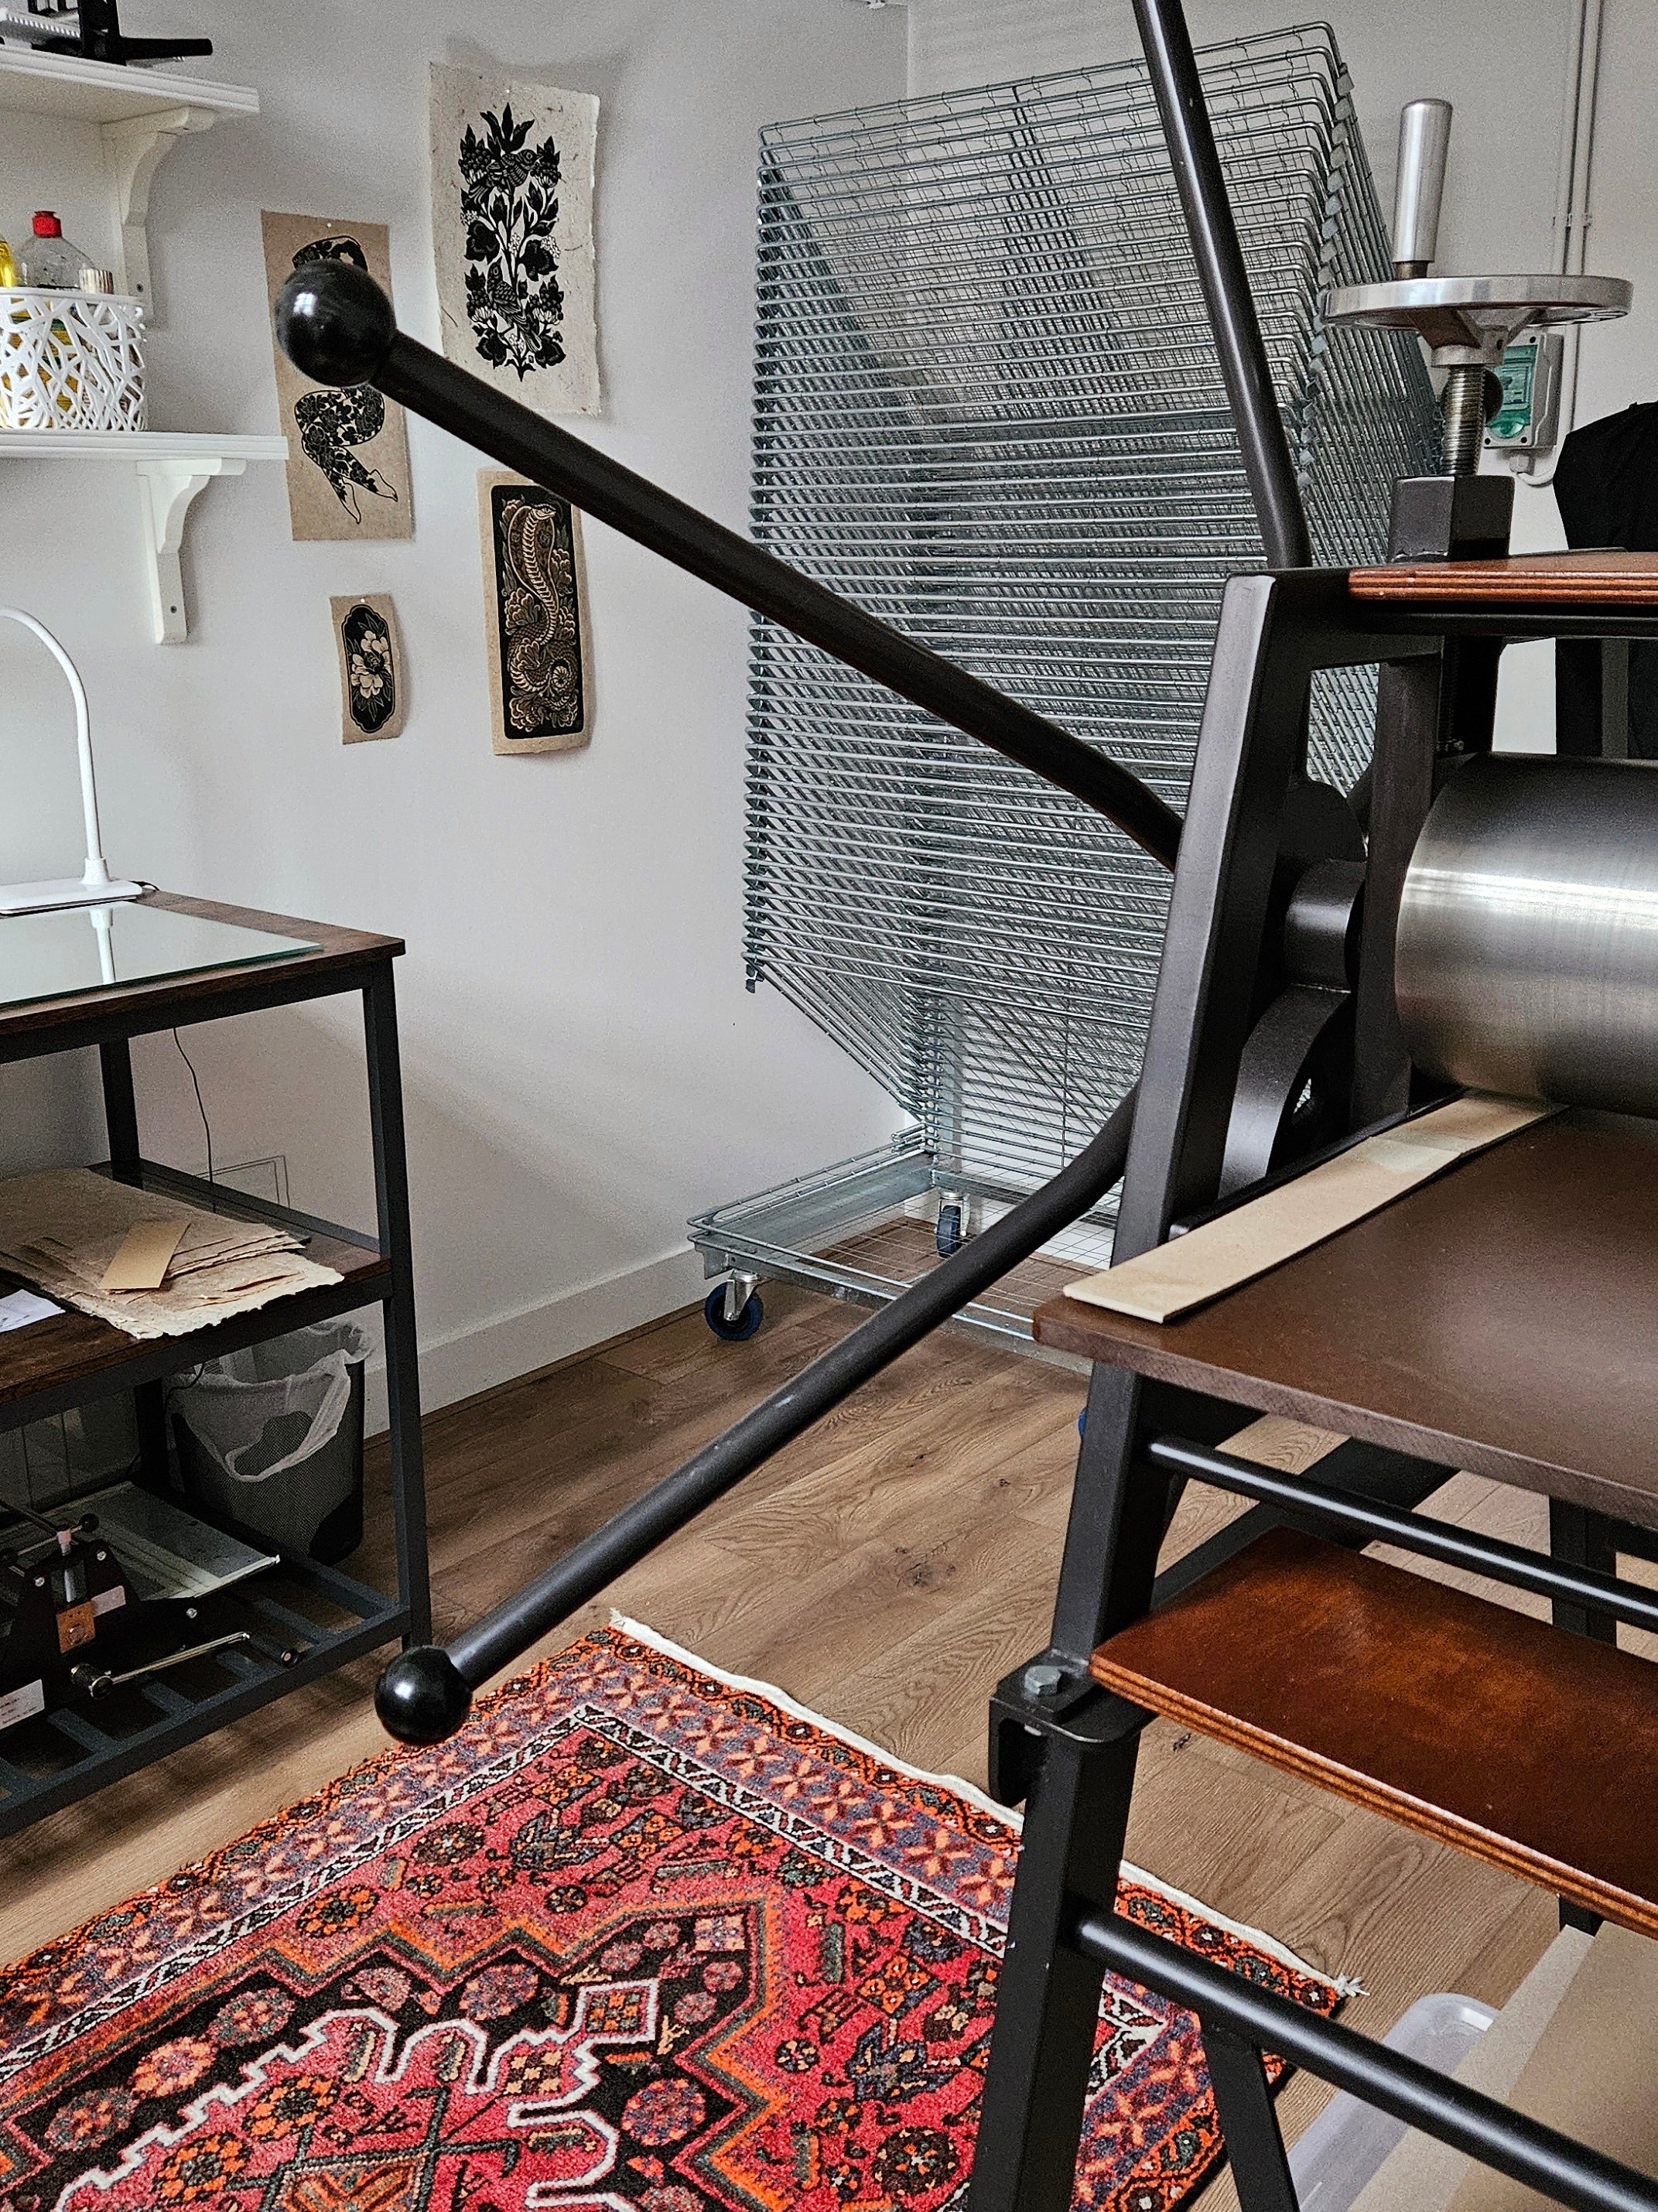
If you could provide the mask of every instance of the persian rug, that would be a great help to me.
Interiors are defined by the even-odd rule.
[[[598,1632],[484,1702],[462,1734],[434,1751],[382,1755],[201,1863],[38,1953],[0,1979],[0,2212],[135,2212],[189,2206],[248,2212],[938,2212],[964,2197],[1018,1834],[1014,1822],[964,1785],[918,1774],[756,1684],[732,1680],[631,1626]],[[1114,1984],[1102,2003],[1077,2203],[1127,2212],[1169,2212],[1205,2179],[1220,2148],[1194,2022],[1159,1999]],[[1272,1943],[1141,1877],[1124,1881],[1121,1908],[1148,1925],[1327,2014],[1340,1991]]]

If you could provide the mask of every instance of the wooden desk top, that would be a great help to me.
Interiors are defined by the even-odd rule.
[[[1352,570],[1348,587],[1354,599],[1418,606],[1579,609],[1586,605],[1658,611],[1658,553],[1613,550],[1584,550],[1484,560],[1400,562]]]
[[[0,1042],[55,1031],[71,1031],[115,1013],[138,1015],[132,1033],[173,1022],[214,1018],[212,1000],[234,997],[251,984],[267,983],[273,1000],[324,994],[335,977],[340,988],[349,988],[347,975],[403,953],[401,939],[155,890],[132,902],[312,942],[320,949],[267,963],[258,962],[91,989],[64,997],[28,1001],[0,1009]]]
[[[1158,1326],[1060,1297],[1038,1309],[1034,1332],[1042,1344],[1593,1508],[1647,1527],[1658,1527],[1658,1123],[1576,1110],[1523,1131],[1297,1258],[1180,1321]]]

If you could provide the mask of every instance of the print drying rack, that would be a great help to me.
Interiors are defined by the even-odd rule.
[[[1575,611],[1518,575],[1501,606],[1479,601],[1478,580],[1505,562],[1512,483],[1461,471],[1395,486],[1388,552],[1429,573],[1406,605],[1374,605],[1345,569],[1315,569],[1295,471],[1180,0],[1135,0],[1136,15],[1270,572],[1227,583],[1187,819],[1127,769],[399,333],[388,301],[363,272],[343,264],[296,271],[276,304],[280,343],[316,382],[373,386],[1097,812],[1176,879],[1141,1079],[1060,1172],[451,1644],[408,1649],[382,1675],[376,1703],[392,1735],[431,1743],[459,1728],[478,1687],[850,1394],[1096,1205],[1127,1172],[1116,1238],[1120,1257],[1163,1243],[1174,1225],[1305,1165],[1321,1146],[1394,1121],[1410,1074],[1393,1002],[1393,930],[1406,868],[1441,763],[1489,748],[1498,653],[1509,636],[1658,635],[1658,585],[1636,580]],[[1158,1627],[1183,1592],[1222,1614],[1222,1656],[1235,1659],[1324,1616],[1297,1597],[1371,1609],[1368,1644],[1402,1677],[1470,1632],[1448,1608],[1473,1601],[1352,1554],[1379,1538],[1546,1595],[1562,1614],[1658,1625],[1652,1592],[1599,1571],[1605,1528],[1580,1511],[1547,1559],[1418,1516],[1412,1509],[1470,1458],[1446,1437],[1447,1462],[1354,1443],[1319,1461],[1315,1485],[1218,1452],[1236,1419],[1212,1380],[1141,1399],[1130,1360],[1086,1342],[1096,1362],[1050,1647],[997,1689],[994,1785],[1007,1802],[1030,1797],[970,2195],[974,2212],[1067,2212],[1102,1972],[1108,1967],[1187,2005],[1200,2020],[1207,2070],[1244,2212],[1293,2212],[1296,2202],[1261,2054],[1274,2051],[1579,2212],[1658,2212],[1658,2185],[1470,2088],[1165,1943],[1112,1909],[1139,1734],[1198,1644]],[[1315,676],[1358,665],[1382,668],[1368,845],[1356,804],[1307,773],[1307,699]],[[1552,1713],[1549,1687],[1598,1668],[1625,1700],[1607,1710],[1658,1741],[1658,1712],[1626,1690],[1631,1656],[1485,1606],[1504,1628],[1489,1680],[1516,1676],[1518,1711]],[[1658,1910],[1597,1875],[1485,1831],[1460,1845],[1658,1933]],[[1157,1548],[1181,1480],[1194,1478],[1244,1495],[1255,1507],[1158,1578]],[[1377,1788],[1364,1800],[1432,1834],[1438,1811]],[[1345,1683],[1317,1700],[1309,1726],[1359,1706],[1370,1685]],[[1266,1558],[1289,1594],[1252,1612]],[[1591,1731],[1556,1726],[1565,1777]],[[1497,1743],[1498,1704],[1475,1704],[1469,1727]],[[1529,1632],[1566,1650],[1550,1675]],[[1440,586],[1461,566],[1472,581],[1457,605]],[[1576,1304],[1621,1313],[1622,1290]],[[1643,1899],[1658,1899],[1658,1868],[1643,1867]],[[1376,1574],[1410,1590],[1378,1599]]]

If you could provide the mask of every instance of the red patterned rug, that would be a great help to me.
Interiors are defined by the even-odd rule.
[[[735,1682],[641,1633],[601,1631],[490,1699],[449,1746],[380,1758],[211,1857],[40,1952],[0,1980],[0,2212],[136,2212],[187,2205],[249,2212],[941,2212],[963,2200],[1017,1836],[1007,1816],[963,1787],[919,1776],[756,1685]],[[1218,2137],[1194,2023],[1158,1999],[1114,1984],[1103,2003],[1078,2203],[1163,2212],[1191,2194],[1217,2159]],[[1190,1901],[1141,1880],[1122,1888],[1125,1911],[1325,2013],[1339,1992],[1266,1939],[1219,1923]]]

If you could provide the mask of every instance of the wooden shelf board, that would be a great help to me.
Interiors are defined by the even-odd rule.
[[[72,1310],[60,1316],[0,1334],[0,1406],[100,1376],[140,1355],[176,1352],[175,1368],[185,1370],[226,1347],[217,1340],[226,1323],[215,1324],[183,1337],[162,1340],[135,1339],[106,1322]],[[371,1303],[389,1280],[389,1262],[360,1245],[313,1236],[303,1255],[339,1273],[345,1284],[361,1291],[361,1303]],[[303,1290],[233,1320],[263,1324],[263,1334],[277,1335],[313,1316],[299,1310],[317,1302],[317,1293]],[[330,1286],[319,1286],[325,1301],[335,1295]]]
[[[1407,562],[1353,570],[1349,576],[1349,592],[1362,600],[1421,606],[1573,608],[1582,606],[1648,609],[1658,606],[1658,556],[1649,552],[1587,550],[1486,560]]]
[[[1107,1642],[1092,1657],[1095,1678],[1127,1699],[1646,1934],[1658,1936],[1658,1833],[1641,1780],[1658,1761],[1658,1668],[1650,1662],[1297,1531],[1282,1528],[1257,1540],[1201,1582]]]
[[[1158,1325],[1061,1296],[1035,1316],[1036,1341],[1186,1389],[1587,1506],[1613,1518],[1658,1528],[1658,1372],[1650,1354],[1658,1324],[1658,1122],[1575,1109],[1531,1127],[1309,1250],[1181,1319]]]
[[[0,44],[0,110],[65,118],[93,125],[118,123],[187,106],[225,116],[258,114],[259,94],[252,88],[188,77],[169,71],[116,65],[74,56],[39,52],[24,45]]]

